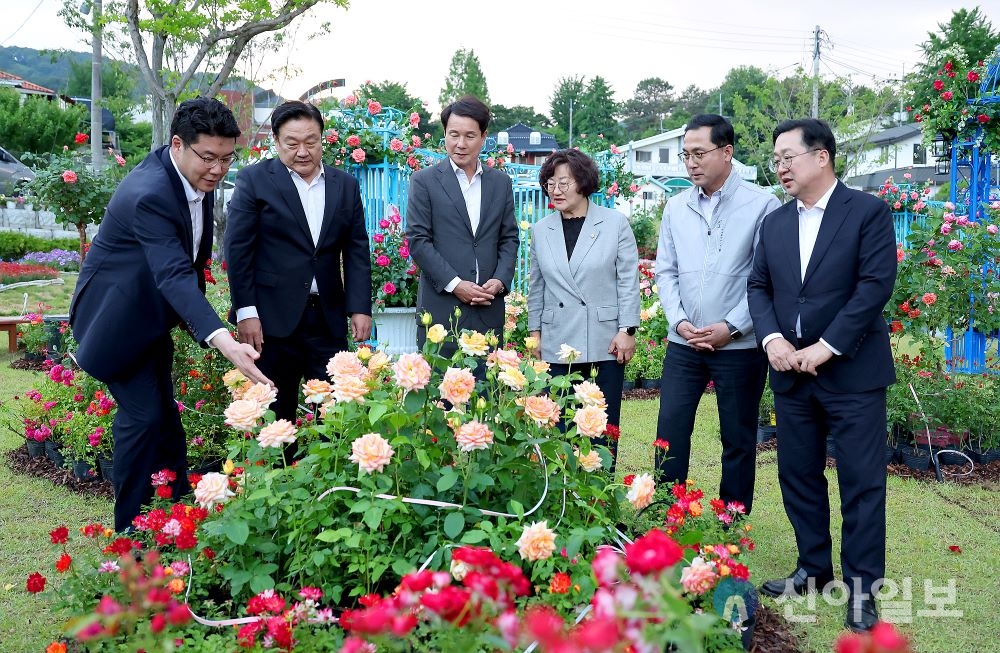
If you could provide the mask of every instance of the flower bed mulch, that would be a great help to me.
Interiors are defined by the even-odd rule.
[[[658,398],[660,394],[660,390],[655,388],[645,389],[647,388],[638,388],[634,389],[623,391],[623,400],[649,400]]]
[[[10,368],[25,371],[47,371],[46,359],[42,358],[38,360],[31,360],[23,357],[10,362]]]
[[[799,640],[789,627],[788,623],[777,611],[766,605],[761,605],[755,616],[756,620],[751,648],[752,653],[803,653],[806,649],[800,648]]]
[[[13,471],[24,474],[45,478],[53,484],[70,490],[74,492],[105,498],[109,500],[113,499],[113,489],[109,482],[102,480],[81,480],[76,478],[70,470],[58,467],[45,456],[33,459],[28,456],[26,447],[20,446],[6,453],[6,461]]]
[[[1000,489],[1000,461],[995,461],[985,465],[975,463],[971,474],[963,476],[959,474],[969,471],[969,465],[942,465],[942,474],[945,481],[961,485],[979,486],[991,489]],[[912,478],[923,481],[936,481],[935,472],[932,465],[928,470],[916,470],[900,463],[893,463],[888,466],[888,473],[905,478]]]

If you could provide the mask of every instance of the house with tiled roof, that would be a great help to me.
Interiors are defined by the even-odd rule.
[[[37,95],[46,96],[52,99],[67,100],[55,91],[31,82],[13,74],[0,70],[0,88],[6,87],[12,88],[23,95]]]
[[[513,148],[513,163],[532,165],[542,165],[547,157],[554,151],[560,149],[553,135],[534,130],[520,122],[496,133],[498,147],[510,144]]]

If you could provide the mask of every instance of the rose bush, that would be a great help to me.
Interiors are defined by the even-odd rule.
[[[374,310],[389,307],[415,307],[419,271],[410,254],[409,245],[398,208],[390,205],[388,215],[379,221],[377,230],[371,236],[372,241],[371,260],[373,301]]]

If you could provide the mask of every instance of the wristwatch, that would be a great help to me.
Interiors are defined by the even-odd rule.
[[[738,328],[731,323],[724,319],[724,322],[729,330],[730,336],[733,341],[740,338],[744,335]]]
[[[619,331],[625,333],[630,336],[634,336],[636,334],[637,328],[633,326],[628,327],[620,327]]]

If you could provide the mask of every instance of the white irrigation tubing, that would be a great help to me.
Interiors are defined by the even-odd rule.
[[[962,477],[971,475],[975,468],[975,464],[970,457],[963,452],[951,449],[942,449],[935,453],[932,448],[931,443],[931,436],[929,428],[929,421],[923,410],[922,405],[911,382],[908,386],[917,404],[924,422],[925,431],[927,435],[928,443],[928,448],[930,455],[934,457],[934,462],[936,469],[940,471],[942,475],[947,475],[953,477]],[[941,468],[938,457],[941,452],[955,453],[969,461],[970,469],[966,472],[958,473],[946,472]]]
[[[56,278],[52,279],[42,279],[30,281],[26,281],[9,284],[0,284],[0,291],[10,290],[22,287],[35,286],[58,285],[65,284],[65,281],[61,278]]]
[[[188,585],[185,598],[193,619],[203,625],[213,627],[223,627],[253,623],[258,621],[259,617],[249,617],[212,620],[203,618],[194,613],[190,608],[189,595],[191,590],[193,577],[193,565],[188,557],[189,567]],[[501,517],[527,517],[539,509],[544,502],[548,492],[549,486],[546,461],[536,443],[534,449],[542,464],[545,483],[542,495],[536,504],[529,510],[522,515],[493,511],[480,508],[473,508],[485,515]],[[454,503],[384,494],[376,494],[377,498],[391,500],[400,499],[405,503],[428,506],[437,508],[458,509],[463,509],[467,506]],[[332,493],[344,491],[356,493],[360,493],[362,489],[346,486],[338,486],[326,490],[317,497],[316,502],[321,501]],[[419,569],[424,570],[442,549],[432,554]]]

